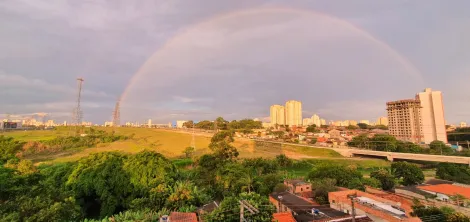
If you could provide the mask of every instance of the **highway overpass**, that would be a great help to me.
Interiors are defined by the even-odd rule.
[[[454,156],[435,155],[425,154],[402,153],[367,150],[350,147],[341,148],[323,147],[300,144],[286,143],[282,142],[261,140],[253,139],[253,141],[269,143],[274,143],[284,145],[291,145],[307,147],[314,148],[312,149],[319,148],[330,149],[335,151],[346,157],[353,157],[357,155],[363,156],[367,156],[382,157],[387,158],[390,162],[396,159],[407,160],[429,161],[432,162],[447,162],[451,163],[468,164],[470,167],[470,157]]]

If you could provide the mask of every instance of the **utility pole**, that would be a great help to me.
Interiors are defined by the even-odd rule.
[[[119,97],[116,103],[115,108],[113,112],[113,127],[117,127],[120,126],[120,99]]]
[[[251,205],[251,204],[244,200],[240,200],[242,201],[239,201],[240,205],[240,222],[243,222],[247,220],[244,217],[244,209],[246,208],[252,215],[255,214],[260,213],[260,211],[256,208]]]
[[[191,148],[192,146],[195,150],[196,149],[195,140],[195,126],[194,128],[195,123],[193,119],[192,124],[192,133]]]
[[[357,194],[355,193],[353,194],[348,195],[348,197],[351,201],[352,215],[352,222],[355,222],[355,217],[356,215],[354,203],[355,203],[354,197],[355,199],[357,196]]]

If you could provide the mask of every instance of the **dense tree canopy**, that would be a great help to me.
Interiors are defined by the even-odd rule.
[[[392,173],[395,178],[399,180],[402,184],[406,186],[411,185],[415,185],[424,182],[424,175],[422,171],[416,164],[405,162],[393,162],[391,166]]]
[[[436,176],[441,179],[454,181],[459,183],[463,183],[470,184],[470,168],[465,164],[442,163],[441,163],[439,163],[437,167]]]
[[[388,191],[388,190],[392,190],[394,188],[395,184],[394,176],[390,174],[390,173],[388,170],[384,169],[381,169],[371,172],[370,177],[373,178],[377,179],[380,183],[382,189]]]

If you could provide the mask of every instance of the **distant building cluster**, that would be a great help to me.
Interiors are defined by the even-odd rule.
[[[424,143],[428,144],[435,140],[444,141],[442,142],[447,143],[447,138],[444,115],[444,108],[442,100],[442,93],[439,91],[433,91],[428,87],[424,91],[417,94],[414,99],[409,99],[387,102],[387,111],[389,126],[389,133],[397,138],[397,139],[416,143]]]

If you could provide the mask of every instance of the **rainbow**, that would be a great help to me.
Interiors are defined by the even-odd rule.
[[[202,21],[189,26],[180,31],[167,41],[150,57],[144,63],[132,77],[121,96],[122,101],[126,101],[126,96],[131,88],[137,83],[139,79],[144,77],[146,72],[152,67],[152,64],[158,63],[164,50],[184,39],[188,33],[190,33],[212,23],[219,22],[222,20],[235,19],[245,16],[268,13],[279,14],[283,14],[288,13],[296,15],[308,16],[312,16],[320,19],[324,19],[336,25],[351,31],[369,41],[382,50],[398,62],[415,81],[422,83],[423,81],[420,72],[405,58],[390,46],[384,42],[379,40],[367,32],[347,21],[328,15],[314,11],[302,9],[283,7],[264,7],[260,8],[256,8],[227,12],[210,17]]]

